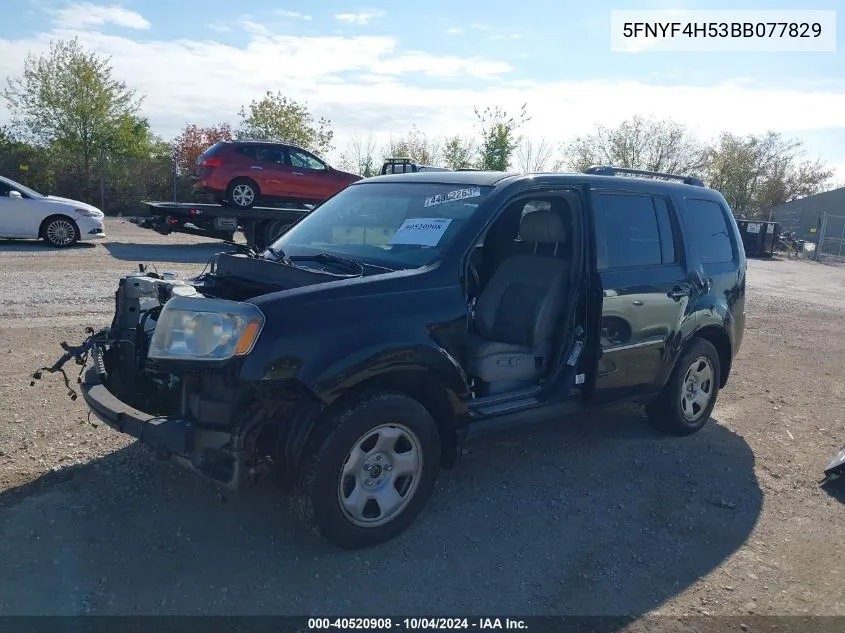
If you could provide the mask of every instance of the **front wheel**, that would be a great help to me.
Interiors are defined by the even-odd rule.
[[[80,239],[79,231],[74,221],[66,217],[56,217],[47,219],[42,227],[41,234],[44,240],[51,246],[55,248],[65,248],[73,245]]]
[[[677,362],[670,378],[657,400],[646,407],[650,421],[660,430],[674,435],[685,436],[696,432],[702,428],[708,420],[715,405],[719,389],[721,374],[719,355],[715,347],[707,340],[698,337]]]
[[[304,461],[292,497],[293,508],[309,526],[334,544],[345,549],[357,549],[373,546],[391,539],[409,527],[420,513],[433,489],[440,466],[441,449],[436,424],[426,409],[418,402],[399,393],[380,391],[354,397],[323,421],[309,453]]]

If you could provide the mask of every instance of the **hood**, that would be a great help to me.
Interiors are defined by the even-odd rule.
[[[83,202],[58,196],[49,195],[44,198],[54,202],[59,202],[78,209],[84,209],[102,215],[102,211],[94,206]]]

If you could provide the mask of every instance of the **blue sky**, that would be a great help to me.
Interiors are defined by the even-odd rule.
[[[276,2],[265,0],[108,0],[102,1],[6,0],[0,28],[0,77],[20,74],[24,54],[44,50],[51,38],[78,36],[86,46],[111,56],[117,75],[146,96],[143,109],[158,133],[170,138],[186,123],[236,122],[238,107],[270,89],[307,101],[315,113],[333,120],[339,152],[355,136],[374,134],[378,142],[406,131],[413,122],[432,136],[470,132],[473,106],[500,105],[514,112],[525,100],[533,119],[525,129],[527,136],[557,144],[600,124],[613,125],[635,114],[674,118],[708,138],[723,130],[741,133],[775,129],[804,140],[811,156],[820,156],[838,168],[837,179],[845,181],[845,54],[838,34],[836,53],[618,53],[610,48],[610,9],[799,9],[799,1],[695,2],[680,0],[598,3],[541,0],[429,1],[424,3]],[[820,0],[807,8],[840,10],[839,2]],[[9,117],[0,103],[0,123]],[[837,14],[837,33],[843,32],[841,16]]]

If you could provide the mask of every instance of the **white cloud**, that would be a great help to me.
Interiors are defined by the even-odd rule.
[[[61,29],[85,29],[109,24],[132,29],[147,30],[151,26],[150,22],[137,12],[116,5],[108,6],[97,5],[87,2],[70,5],[52,12],[55,26]]]
[[[288,18],[305,20],[306,21],[312,21],[312,16],[305,14],[297,12],[285,10],[278,10],[273,12],[280,16]]]
[[[369,10],[356,13],[347,13],[335,14],[334,18],[339,21],[359,25],[366,25],[374,19],[385,16],[385,12],[380,10]]]
[[[213,24],[207,24],[206,27],[216,32],[223,33],[231,32],[232,28],[229,26],[221,24],[217,24],[211,23]]]
[[[206,40],[138,41],[89,29],[59,29],[20,39],[0,39],[0,78],[20,75],[26,53],[47,51],[51,39],[79,36],[81,44],[111,58],[117,76],[146,96],[142,109],[159,135],[173,138],[187,122],[208,125],[224,121],[236,123],[238,108],[271,89],[308,103],[314,114],[331,119],[340,151],[351,135],[372,133],[379,144],[386,142],[390,135],[406,133],[412,123],[432,136],[473,133],[473,106],[499,105],[513,113],[525,102],[532,118],[523,131],[530,137],[556,143],[591,131],[596,123],[615,125],[634,114],[676,119],[705,137],[713,137],[723,130],[742,134],[784,129],[791,136],[817,130],[838,130],[845,134],[841,114],[845,109],[845,90],[821,86],[723,81],[707,86],[662,85],[645,81],[622,81],[614,79],[534,81],[512,76],[510,65],[502,60],[402,50],[395,38],[383,36],[280,36],[255,23],[246,25],[242,44],[230,45]],[[8,120],[5,101],[0,100],[0,125]],[[842,164],[845,154],[821,157]],[[417,80],[422,76],[428,78],[423,88]]]
[[[463,33],[464,32],[462,29],[458,28],[450,28],[448,29],[447,29],[446,33],[450,35],[459,35]]]

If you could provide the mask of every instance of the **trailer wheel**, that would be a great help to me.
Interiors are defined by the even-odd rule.
[[[246,209],[252,208],[257,201],[260,195],[258,185],[252,180],[248,178],[237,178],[230,183],[227,192],[227,197],[231,204],[237,208]]]

